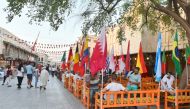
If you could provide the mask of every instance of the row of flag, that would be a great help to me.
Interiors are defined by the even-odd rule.
[[[125,60],[122,49],[122,45],[121,48],[121,53],[120,57],[118,61],[118,67],[116,64],[114,56],[114,51],[113,46],[108,56],[107,54],[107,44],[105,28],[104,26],[101,30],[99,37],[97,41],[91,57],[89,57],[90,55],[88,44],[88,37],[85,38],[83,42],[81,53],[79,53],[78,43],[76,47],[75,55],[73,56],[72,52],[72,48],[70,48],[68,58],[66,63],[66,53],[65,51],[62,60],[63,63],[62,66],[63,69],[67,68],[69,69],[73,67],[73,71],[78,73],[82,76],[84,75],[85,71],[85,64],[89,67],[91,74],[94,75],[100,70],[108,68],[112,70],[112,72],[117,72],[121,73],[121,72],[125,71],[129,72],[131,70],[130,67],[130,41],[129,39],[128,44],[126,58]],[[164,50],[161,56],[162,48],[162,37],[161,33],[158,33],[158,41],[156,54],[156,58],[154,70],[156,79],[156,81],[160,81],[162,76],[162,73],[166,73],[166,59],[165,52]],[[173,61],[175,66],[175,70],[178,75],[182,75],[181,74],[182,71],[179,57],[178,40],[178,33],[176,32],[174,39],[173,45],[172,58]],[[142,45],[140,41],[138,56],[137,54],[137,61],[136,66],[140,68],[140,73],[147,73],[147,68],[146,68],[143,54]],[[189,63],[190,65],[190,48],[188,45],[186,48],[186,55],[187,63]]]
[[[125,61],[124,57],[123,52],[121,47],[121,55],[118,61],[119,66],[117,66],[114,57],[114,51],[113,46],[109,56],[107,54],[107,42],[105,28],[104,26],[101,30],[99,37],[93,50],[93,52],[91,57],[89,60],[89,54],[90,56],[88,45],[88,38],[87,36],[83,42],[83,44],[82,49],[80,55],[79,53],[78,44],[77,44],[75,53],[74,58],[72,52],[72,48],[70,48],[68,58],[66,64],[66,52],[64,52],[63,56],[61,61],[63,62],[62,65],[62,67],[63,69],[73,67],[73,71],[75,72],[79,72],[79,73],[82,77],[84,74],[84,67],[85,63],[88,63],[89,65],[90,71],[92,75],[94,75],[99,71],[103,69],[106,69],[107,67],[112,70],[112,72],[116,71],[121,73],[122,72],[125,70],[128,71],[130,71],[130,40],[128,43],[128,47],[126,59]],[[146,73],[147,71],[143,57],[142,46],[140,42],[140,47],[137,60],[137,65],[140,69],[141,74],[142,73]],[[73,64],[73,66],[69,66],[72,64]],[[108,64],[109,62],[109,66]]]
[[[162,54],[162,59],[161,56],[161,51],[162,37],[160,32],[158,35],[158,42],[156,56],[156,60],[154,70],[156,78],[156,81],[160,82],[159,81],[161,80],[162,74],[161,72],[166,73],[166,62],[165,49]],[[182,69],[180,61],[180,55],[178,47],[178,38],[179,36],[177,30],[174,37],[173,45],[172,54],[172,60],[174,64],[175,68],[175,73],[179,76],[181,76],[182,72]],[[190,64],[190,46],[186,45],[185,56],[187,65],[188,64]],[[161,62],[162,60],[162,64]]]

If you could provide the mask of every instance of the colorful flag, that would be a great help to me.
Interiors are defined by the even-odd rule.
[[[165,51],[164,49],[162,56],[162,74],[165,74],[166,72],[166,60]]]
[[[39,36],[40,32],[39,32],[37,37],[31,49],[33,51],[35,51],[35,49]]]
[[[90,52],[89,53],[88,41],[88,37],[87,35],[84,43],[84,49],[82,59],[83,62],[87,63],[89,58]]]
[[[62,69],[65,69],[66,67],[66,62],[65,64],[66,58],[66,50],[63,55],[61,60],[62,62]]]
[[[137,62],[136,67],[139,67],[140,69],[140,73],[143,74],[141,73],[146,73],[147,71],[144,60],[144,58],[142,50],[142,45],[140,41],[139,53],[138,51]]]
[[[177,30],[174,38],[173,46],[172,57],[173,62],[175,66],[175,70],[178,76],[179,75],[180,76],[182,72],[182,70],[179,57],[178,43],[178,35]]]
[[[79,70],[79,55],[78,42],[77,44],[75,54],[74,61],[73,70],[76,74]]]
[[[114,48],[112,47],[109,58],[109,69],[113,70],[111,71],[114,72],[115,71],[115,67],[114,56]]]
[[[162,81],[161,80],[161,75],[162,77],[161,73],[162,75],[161,70],[161,53],[162,39],[161,33],[159,31],[158,36],[158,40],[157,49],[156,56],[156,60],[155,64],[154,69],[156,80],[158,82]]]
[[[61,60],[62,62],[66,61],[66,50],[63,55]]]
[[[190,46],[186,45],[186,50],[185,55],[187,63],[188,64],[190,64]]]
[[[125,68],[124,58],[122,46],[121,44],[121,53],[119,61],[119,69],[118,73],[122,73]]]
[[[67,61],[67,67],[70,71],[70,65],[73,59],[73,57],[72,48],[70,46],[70,48]]]
[[[106,68],[106,64],[107,50],[107,44],[106,33],[105,28],[104,26],[101,30],[100,36],[99,37],[97,41],[94,49],[93,52],[90,62],[90,69],[91,73],[93,76],[100,70]]]
[[[130,39],[128,42],[128,46],[126,58],[126,71],[129,72],[130,70]]]
[[[83,77],[85,73],[85,65],[83,63],[79,63],[79,67],[78,71],[80,76]]]

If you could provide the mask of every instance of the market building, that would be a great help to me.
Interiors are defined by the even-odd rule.
[[[31,50],[31,46],[30,46],[26,43],[27,42],[23,40],[12,34],[12,33],[5,29],[0,27],[0,65],[3,66],[7,64],[10,64],[14,66],[18,64],[18,62],[23,61],[30,61],[37,62],[38,60],[38,56],[36,52]]]

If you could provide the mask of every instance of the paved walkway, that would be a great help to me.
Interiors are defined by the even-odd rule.
[[[45,92],[44,90],[40,91],[38,87],[38,89],[33,88],[29,89],[25,88],[27,87],[26,82],[26,78],[25,76],[22,87],[21,89],[17,89],[16,83],[17,85],[17,80],[16,78],[12,80],[12,87],[7,87],[6,85],[2,86],[0,86],[0,109],[83,109],[85,108],[78,99],[77,99],[69,92],[65,89],[64,88],[62,83],[56,78],[50,78],[50,80],[48,83],[47,89]],[[2,80],[0,80],[0,83],[2,83]]]

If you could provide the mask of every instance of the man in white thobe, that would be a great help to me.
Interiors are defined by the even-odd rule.
[[[40,90],[43,88],[45,91],[47,83],[49,79],[49,74],[45,67],[43,67],[40,75],[40,79],[41,85],[40,86]]]

